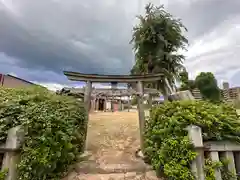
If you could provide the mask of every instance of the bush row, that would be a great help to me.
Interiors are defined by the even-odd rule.
[[[146,124],[145,139],[145,147],[146,155],[149,161],[158,172],[167,179],[172,180],[195,180],[190,170],[190,166],[191,162],[196,156],[191,143],[188,138],[188,134],[186,130],[183,130],[189,125],[195,125],[201,127],[203,135],[204,141],[212,140],[217,141],[224,140],[228,140],[236,142],[240,142],[240,124],[239,117],[234,108],[226,104],[214,104],[202,101],[176,101],[170,102],[152,108],[149,121]],[[214,179],[213,173],[209,173],[211,168],[210,168],[208,160],[205,170],[206,168],[207,179]]]
[[[39,87],[35,87],[30,89],[10,89],[0,88],[0,143],[4,143],[6,139],[8,130],[14,126],[21,125],[25,133],[25,140],[21,150],[21,159],[18,167],[19,175],[18,180],[57,180],[61,178],[67,170],[69,165],[75,162],[78,155],[83,151],[84,139],[86,131],[85,126],[86,114],[82,103],[70,97],[60,96],[45,89]]]

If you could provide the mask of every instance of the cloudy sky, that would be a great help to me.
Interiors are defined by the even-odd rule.
[[[141,0],[39,0],[0,0],[0,73],[9,73],[28,80],[52,86],[59,87],[70,84],[63,75],[62,70],[69,70],[86,73],[117,74],[127,74],[131,68],[134,61],[134,57],[132,51],[132,46],[128,43],[131,39],[132,28],[137,22],[136,15],[144,12],[144,5],[150,1]],[[240,50],[240,0],[167,0],[161,0],[167,10],[175,16],[181,18],[188,30],[187,36],[190,42],[186,56],[185,64],[193,77],[198,73],[202,71],[213,71],[220,82],[227,80],[233,86],[240,85]],[[153,0],[154,4],[158,5],[161,1]]]

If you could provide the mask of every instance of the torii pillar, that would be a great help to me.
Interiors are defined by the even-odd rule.
[[[88,125],[89,117],[89,112],[91,108],[90,109],[91,101],[91,95],[92,87],[92,83],[91,81],[87,81],[86,83],[84,95],[84,104],[87,115],[85,125],[85,129],[86,131],[84,135],[85,135],[85,141],[86,139],[85,143],[84,150],[86,149],[88,143],[87,134]]]
[[[111,90],[113,91],[117,89],[117,82],[111,82]],[[111,108],[112,112],[114,112],[114,105],[113,100],[114,102],[114,97],[112,94]]]
[[[139,121],[140,137],[140,145],[142,153],[144,154],[144,137],[145,121],[145,116],[143,104],[143,99],[144,91],[143,93],[144,88],[143,87],[143,83],[140,81],[138,81],[137,84],[137,101],[138,111]]]

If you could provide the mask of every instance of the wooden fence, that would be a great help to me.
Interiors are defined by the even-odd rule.
[[[6,142],[5,144],[0,145],[0,154],[3,154],[3,158],[1,166],[0,166],[2,171],[3,171],[7,170],[7,174],[5,180],[16,180],[17,178],[17,165],[19,161],[20,156],[20,152],[19,152],[21,145],[23,141],[24,134],[25,133],[21,130],[20,125],[9,130]]]
[[[214,162],[219,162],[221,158],[229,160],[228,161],[227,166],[227,170],[235,175],[239,175],[240,171],[240,144],[224,141],[211,141],[203,142],[202,133],[202,131],[200,127],[196,126],[190,126],[189,125],[188,130],[189,137],[193,144],[198,155],[197,155],[196,159],[192,162],[191,167],[192,172],[195,174],[196,180],[205,180],[204,168],[205,158],[205,154],[209,154],[210,159]],[[222,180],[222,176],[221,172],[219,168],[216,168],[214,172],[215,178],[217,180]],[[231,178],[234,180],[238,179],[237,176],[236,177],[236,178]]]

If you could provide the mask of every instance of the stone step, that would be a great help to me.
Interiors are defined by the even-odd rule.
[[[69,174],[69,176],[62,180],[164,180],[157,177],[155,172],[153,171],[148,171],[144,173],[131,172],[121,173],[99,174],[77,174],[76,172]]]
[[[80,163],[77,163],[74,168],[77,173],[90,173],[88,172],[99,174],[104,174],[119,173],[134,172],[138,172],[143,173],[152,170],[151,166],[148,165],[143,162],[142,160],[134,162],[129,163],[109,164],[98,164],[94,161],[91,161],[87,160],[89,161],[84,161]]]

